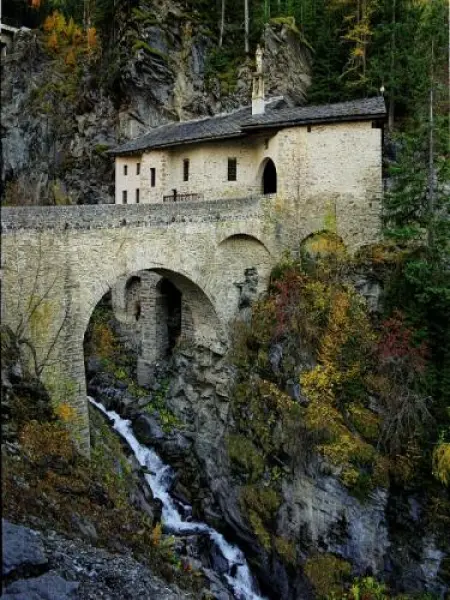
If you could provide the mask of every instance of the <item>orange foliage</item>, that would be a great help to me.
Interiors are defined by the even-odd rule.
[[[75,409],[66,403],[61,403],[56,407],[54,412],[58,416],[60,420],[66,423],[72,423],[76,420],[77,416]]]
[[[117,344],[116,339],[112,331],[107,324],[101,323],[95,323],[93,327],[92,338],[94,349],[94,353],[103,359],[109,359],[113,357]]]
[[[160,545],[162,534],[162,530],[161,523],[157,523],[153,529],[152,532],[151,537],[152,545],[156,547]]]
[[[98,41],[96,29],[90,26],[85,33],[80,26],[76,24],[71,17],[68,21],[61,12],[55,11],[46,18],[42,28],[47,34],[47,45],[48,49],[56,53],[60,53],[65,63],[68,67],[73,68],[78,64],[79,58],[86,54],[91,55],[98,49]]]
[[[53,31],[47,39],[47,46],[49,50],[56,52],[59,46],[58,41],[57,35],[55,31]]]

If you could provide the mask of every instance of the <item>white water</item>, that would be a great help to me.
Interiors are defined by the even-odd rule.
[[[175,533],[206,533],[217,546],[222,554],[228,562],[229,574],[224,575],[233,589],[236,600],[265,600],[255,591],[253,580],[244,555],[240,549],[228,543],[222,535],[204,523],[184,521],[168,491],[170,487],[173,475],[169,466],[164,464],[157,454],[151,449],[139,443],[133,433],[130,421],[122,419],[116,412],[106,410],[103,405],[88,396],[89,401],[113,421],[113,428],[125,439],[135,455],[140,465],[149,470],[151,474],[145,474],[145,478],[150,487],[155,498],[161,500],[163,506],[162,517],[165,528]],[[231,572],[236,572],[232,577]]]

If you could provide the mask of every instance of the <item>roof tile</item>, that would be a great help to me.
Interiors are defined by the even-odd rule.
[[[241,137],[256,129],[274,128],[308,124],[345,121],[375,118],[383,118],[386,113],[384,100],[381,96],[372,98],[332,104],[287,108],[279,107],[284,104],[282,97],[266,100],[266,113],[252,116],[250,106],[244,107],[229,113],[189,121],[172,123],[153,128],[146,134],[110,150],[110,154],[116,155],[140,153],[146,150],[162,148],[202,141],[237,137]]]

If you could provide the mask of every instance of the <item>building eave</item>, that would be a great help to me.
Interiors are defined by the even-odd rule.
[[[361,115],[353,115],[338,117],[328,117],[300,119],[295,119],[270,123],[259,123],[242,125],[242,130],[245,132],[252,132],[261,131],[269,129],[279,129],[293,127],[304,127],[312,125],[329,124],[368,121],[375,121],[386,120],[386,115],[381,113],[377,114]]]

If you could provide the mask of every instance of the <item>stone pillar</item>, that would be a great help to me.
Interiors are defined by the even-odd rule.
[[[141,272],[141,279],[141,354],[138,359],[137,370],[138,385],[148,385],[152,378],[153,366],[156,361],[164,357],[167,351],[169,342],[168,338],[167,317],[167,305],[165,296],[161,293],[158,285],[162,279],[159,275],[149,272]]]

